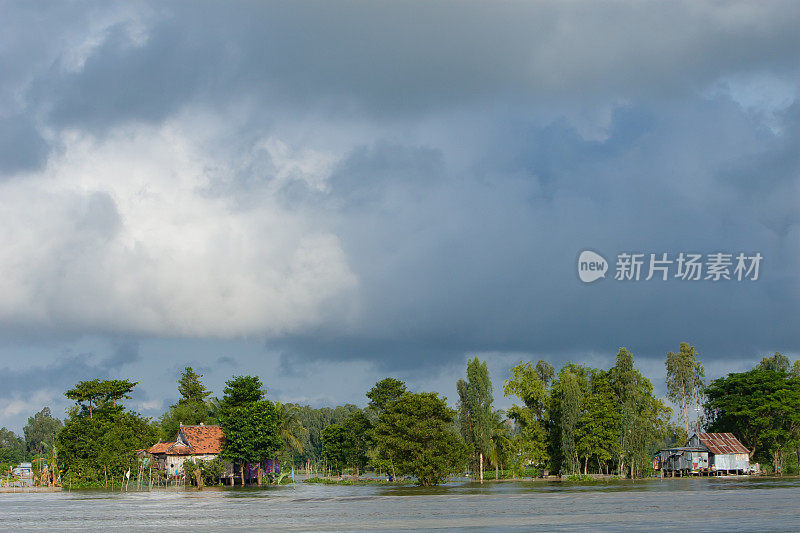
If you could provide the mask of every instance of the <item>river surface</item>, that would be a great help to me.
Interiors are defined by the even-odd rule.
[[[800,531],[800,478],[696,478],[634,481],[616,481],[581,484],[542,481],[485,483],[455,483],[433,488],[369,486],[340,486],[304,484],[256,489],[207,489],[203,490],[165,489],[142,492],[77,491],[57,493],[0,494],[0,527],[4,530],[179,530],[205,533],[219,530],[301,531],[427,530],[558,531],[617,531],[623,529],[642,531]]]

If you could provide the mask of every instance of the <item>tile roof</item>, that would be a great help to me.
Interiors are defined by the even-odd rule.
[[[710,452],[716,455],[745,453],[749,454],[749,450],[735,438],[733,434],[729,433],[700,433],[698,436],[702,444],[706,446]]]
[[[174,442],[158,442],[147,451],[151,454],[165,453],[167,450]]]
[[[160,442],[152,446],[147,452],[153,454],[180,455],[215,454],[221,453],[223,435],[221,427],[217,425],[199,425],[197,426],[181,426],[176,437],[175,441],[167,442]]]
[[[193,455],[192,447],[178,443],[174,443],[166,450],[166,455]]]
[[[223,435],[222,428],[218,425],[200,425],[196,426],[182,426],[178,432],[182,434],[184,442],[190,446],[193,454],[220,454],[222,449]]]

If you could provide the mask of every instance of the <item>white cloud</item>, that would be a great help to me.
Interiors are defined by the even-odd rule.
[[[11,398],[0,398],[0,418],[5,419],[19,417],[19,415],[31,415],[41,409],[43,405],[47,405],[60,396],[60,393],[50,390],[38,390],[31,394],[24,396],[26,397],[15,396]],[[54,413],[56,417],[59,413]]]
[[[173,122],[159,127],[137,125],[117,129],[101,141],[73,130],[60,137],[63,147],[42,172],[5,181],[0,186],[5,207],[0,214],[0,321],[36,323],[47,326],[160,335],[206,335],[227,336],[288,333],[323,321],[330,301],[355,289],[356,282],[336,236],[322,228],[302,212],[284,209],[268,189],[255,206],[244,209],[227,196],[209,194],[207,189],[220,172],[236,172],[237,161],[214,161],[198,148],[199,143]],[[277,153],[277,179],[299,171],[304,179],[322,181],[327,159],[315,152],[295,152],[276,138],[266,148]]]

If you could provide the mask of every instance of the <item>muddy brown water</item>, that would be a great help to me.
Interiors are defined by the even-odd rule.
[[[310,484],[252,489],[163,490],[135,493],[84,491],[49,493],[0,494],[0,528],[13,531],[32,530],[177,530],[206,532],[228,530],[291,531],[333,531],[398,530],[587,531],[800,531],[800,478],[699,478],[604,482],[580,484],[540,481],[475,484],[455,483],[433,488],[369,486],[330,486]]]

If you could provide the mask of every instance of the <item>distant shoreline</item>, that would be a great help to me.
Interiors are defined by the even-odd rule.
[[[62,487],[0,487],[0,493],[40,493],[57,492],[61,492]]]
[[[691,479],[728,480],[738,479],[783,480],[790,481],[800,477],[796,475],[778,476],[760,474],[762,475],[715,476],[707,477],[703,476],[679,477],[674,478],[668,477],[661,478],[657,477],[632,479],[628,478],[597,478],[591,481],[587,480],[573,481],[554,476],[546,478],[484,479],[484,484],[507,483],[543,483],[552,482],[579,485],[630,483],[634,486],[638,483],[650,481],[675,481]],[[149,491],[143,490],[122,491],[102,488],[73,486],[71,490],[69,487],[0,487],[0,494],[7,493],[46,493],[78,491],[94,491],[118,493],[123,492],[140,493]],[[377,482],[373,479],[363,477],[360,481],[331,479],[327,483],[315,482],[308,483],[308,485],[371,486],[405,488],[417,488],[414,484],[407,481],[387,482]],[[161,488],[153,488],[152,492],[159,491],[198,492],[196,487],[173,487],[165,489]],[[209,491],[219,490],[232,491],[241,490],[243,487],[217,486],[207,486],[202,490]],[[455,484],[479,484],[479,481],[457,479],[440,486]],[[278,488],[274,485],[264,485],[260,487],[253,485],[247,485],[244,490]],[[298,485],[307,483],[298,479]]]

